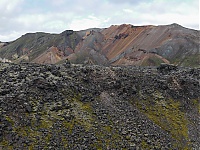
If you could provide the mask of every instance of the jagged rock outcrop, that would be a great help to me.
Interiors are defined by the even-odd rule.
[[[199,111],[200,87],[199,83],[200,77],[200,68],[182,68],[166,69],[151,67],[107,67],[91,65],[76,65],[69,63],[58,65],[45,65],[20,63],[22,64],[0,63],[0,149],[124,149],[198,149],[200,145],[199,136]]]

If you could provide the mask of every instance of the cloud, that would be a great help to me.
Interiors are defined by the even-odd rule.
[[[110,23],[115,22],[113,23],[120,24],[122,20],[123,21],[127,23],[130,23],[136,25],[150,25],[148,24],[155,25],[162,25],[174,23],[177,23],[186,27],[191,28],[198,29],[199,23],[199,17],[198,4],[198,0],[194,0],[193,2],[185,0],[186,1],[175,0],[171,2],[164,0],[155,0],[150,2],[146,2],[144,1],[135,6],[128,5],[124,5],[122,11],[115,11],[116,16],[121,19],[119,20],[113,15],[114,16],[110,19]]]
[[[75,1],[67,0],[11,0],[13,1],[5,0],[1,0],[0,3],[0,41],[6,41],[13,40],[19,37],[19,36],[28,32],[36,32],[38,31],[54,33],[59,33],[67,29],[80,30],[88,28],[99,27],[107,27],[113,24],[118,24],[129,23],[135,25],[140,25],[149,24],[156,25],[176,23],[180,24],[187,27],[192,28],[198,29],[199,23],[199,11],[198,7],[199,3],[198,0],[175,0],[171,1],[167,0],[125,0],[73,0]]]
[[[109,2],[113,4],[118,4],[116,5],[121,4],[125,4],[123,3],[131,5],[135,5],[142,2],[148,3],[146,2],[150,2],[153,0],[125,0],[127,1],[121,0],[106,0]]]
[[[141,9],[143,9],[143,12],[139,14],[139,15],[141,19],[140,21],[145,21],[148,23],[157,25],[162,24],[164,24],[177,23],[190,28],[196,28],[197,24],[199,24],[199,11],[197,5],[198,7],[198,0],[193,0],[192,2],[189,0],[175,0],[170,3],[168,1],[164,0],[155,0],[151,3],[142,3],[136,7],[136,12],[140,12]]]
[[[21,36],[22,34],[22,32],[10,31],[11,32],[7,32],[7,34],[0,34],[0,38],[1,40],[0,41],[5,42],[12,41],[12,39],[15,39]]]
[[[14,12],[16,15],[19,11],[20,13],[21,8],[17,6],[20,6],[23,2],[25,0],[11,0],[13,1],[5,0],[1,0],[0,3],[0,18],[2,18],[6,15],[7,16],[11,16]]]
[[[88,18],[77,18],[73,20],[72,21],[69,25],[69,29],[76,30],[76,31],[81,30],[87,29],[90,28],[100,27],[109,20],[109,18],[105,19],[99,18],[96,17],[91,15],[91,16],[86,17]]]

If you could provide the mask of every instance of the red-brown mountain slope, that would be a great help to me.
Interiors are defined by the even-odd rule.
[[[100,29],[90,29],[76,32],[71,30],[64,31],[60,34],[49,34],[43,33],[27,34],[8,45],[0,48],[0,56],[11,60],[17,62],[21,61],[24,58],[29,58],[24,61],[40,63],[56,63],[61,62],[67,58],[74,63],[82,63],[89,60],[92,64],[115,65],[140,65],[144,66],[151,65],[158,65],[163,62],[168,63],[172,63],[183,66],[200,66],[200,51],[199,47],[200,43],[199,38],[199,31],[185,28],[177,24],[158,26],[135,26],[128,24],[124,24],[122,25],[113,25],[108,28]]]

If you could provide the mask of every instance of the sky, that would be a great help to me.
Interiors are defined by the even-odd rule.
[[[18,38],[22,35],[26,33],[42,32],[55,33],[60,33],[66,30],[74,30],[76,31],[95,27],[99,28],[103,28],[108,27],[112,25],[129,24],[136,25],[165,25],[175,23],[177,23],[185,27],[194,29],[199,30],[199,0],[0,0],[0,41],[6,42],[14,40]]]

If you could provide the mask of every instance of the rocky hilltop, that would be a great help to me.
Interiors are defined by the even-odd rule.
[[[168,65],[162,65],[158,68],[152,67],[107,67],[92,65],[73,65],[69,64],[51,65],[42,65],[31,63],[23,63],[19,64],[7,63],[0,63],[0,149],[104,149],[197,149],[200,147],[199,134],[199,110],[200,88],[200,68],[184,68]]]
[[[154,26],[150,25],[146,26],[136,26],[128,24],[124,24],[122,25],[113,25],[108,28],[97,29],[96,28],[79,31],[67,30],[59,34],[52,34],[39,32],[35,33],[28,33],[13,42],[0,43],[0,56],[3,60],[4,58],[16,63],[23,61],[24,62],[33,62],[43,64],[51,64],[62,63],[64,59],[68,59],[74,63],[83,63],[84,61],[88,61],[92,64],[105,65],[105,66],[112,65],[120,65],[151,66],[156,66],[162,63],[172,63],[181,66],[200,66],[200,48],[199,31],[185,28],[177,24],[158,26]]]

